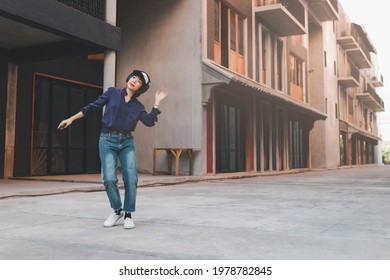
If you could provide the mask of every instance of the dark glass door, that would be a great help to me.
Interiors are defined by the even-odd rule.
[[[342,131],[340,133],[340,153],[340,165],[343,166],[347,165],[347,133]]]
[[[85,105],[97,99],[102,92],[102,88],[64,81],[37,75],[35,79],[34,108],[31,174],[36,175],[69,174],[94,173],[100,172],[100,165],[98,151],[98,142],[100,130],[101,113],[99,112],[87,118],[85,118],[75,121],[67,130],[57,130],[58,124],[64,119],[76,113]]]
[[[289,120],[289,134],[290,166],[292,169],[299,168],[307,168],[308,148],[309,148],[308,143],[308,131],[302,123],[301,121],[295,120]]]
[[[220,173],[225,172],[241,172],[246,170],[245,143],[245,135],[244,110],[240,102],[232,100],[233,98],[224,97],[222,98],[217,98],[216,111],[216,167],[216,171]]]

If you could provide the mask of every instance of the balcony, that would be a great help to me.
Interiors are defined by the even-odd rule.
[[[358,87],[359,85],[359,78],[360,76],[359,69],[351,65],[349,71],[347,71],[347,73],[339,75],[338,80],[339,85],[344,87],[345,88]]]
[[[383,112],[384,110],[384,104],[383,100],[379,97],[374,88],[369,84],[367,84],[367,88],[362,92],[356,94],[356,97],[369,108],[376,112]]]
[[[305,16],[305,9],[303,5],[297,0],[255,0],[255,14],[259,20],[265,23],[276,31],[279,35],[284,36],[302,35],[307,33],[306,27]]]
[[[378,76],[373,76],[371,82],[371,84],[375,87],[382,87],[384,86],[384,82],[383,77],[381,74],[378,78]]]
[[[362,27],[358,25],[353,23],[351,26],[350,31],[343,31],[340,36],[337,40],[338,44],[341,45],[351,59],[355,62],[359,69],[370,68],[372,67],[370,57],[370,52],[376,52],[375,48],[372,45],[368,36]]]
[[[5,35],[0,38],[0,49],[5,49],[7,60],[11,62],[18,63],[26,61],[34,61],[43,60],[56,57],[65,57],[73,55],[97,53],[101,53],[106,50],[110,50],[119,51],[121,44],[121,29],[106,22],[98,18],[87,14],[58,1],[48,0],[30,1],[32,0],[4,1],[0,1],[0,34]],[[99,2],[102,6],[105,1],[97,0],[95,4]]]
[[[330,21],[334,21],[339,20],[338,11],[338,1],[336,0],[309,0],[308,2],[310,8],[319,20],[323,22]]]

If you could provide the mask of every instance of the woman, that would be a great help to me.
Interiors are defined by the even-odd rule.
[[[135,209],[138,175],[135,146],[132,134],[139,120],[148,127],[154,126],[157,121],[157,115],[161,113],[159,109],[160,103],[168,94],[167,89],[163,88],[157,91],[153,108],[150,113],[147,113],[143,104],[137,99],[140,95],[148,90],[150,86],[150,77],[143,71],[135,70],[126,78],[127,88],[121,89],[111,87],[105,92],[95,101],[82,108],[81,111],[69,118],[62,121],[57,128],[64,129],[70,126],[72,122],[100,109],[105,105],[104,114],[102,120],[102,127],[99,142],[99,151],[102,168],[104,185],[111,207],[114,211],[104,222],[104,227],[112,227],[124,214],[124,229],[130,229],[135,227],[131,214]],[[125,188],[123,207],[118,187],[117,172],[117,166],[118,158],[120,162]]]

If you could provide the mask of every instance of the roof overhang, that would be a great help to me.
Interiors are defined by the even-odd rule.
[[[273,102],[283,106],[295,112],[315,120],[326,120],[327,115],[311,107],[307,103],[300,102],[271,88],[264,86],[253,80],[235,73],[209,60],[203,60],[203,79],[202,83],[204,87],[214,87],[221,84],[225,84],[232,88],[245,94],[253,94],[271,102]],[[205,103],[209,102],[211,98],[209,89],[208,93],[203,93],[203,102]]]
[[[363,130],[360,128],[356,126],[346,122],[342,120],[340,120],[340,129],[345,131],[351,134],[358,134],[365,137],[375,141],[381,141],[381,139],[379,136],[375,135]]]

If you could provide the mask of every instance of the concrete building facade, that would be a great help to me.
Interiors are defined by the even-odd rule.
[[[346,165],[377,163],[375,149],[378,143],[376,112],[384,110],[382,100],[375,95],[375,89],[377,76],[373,75],[371,57],[375,50],[363,28],[349,20],[338,1],[244,1],[214,0],[192,1],[169,1],[162,4],[150,0],[130,3],[119,1],[119,21],[122,29],[138,26],[136,34],[123,32],[123,49],[118,56],[118,83],[123,82],[129,62],[151,70],[156,87],[165,84],[170,90],[170,95],[163,107],[162,124],[153,131],[141,129],[136,136],[141,156],[147,160],[139,162],[141,169],[150,172],[153,147],[190,147],[198,151],[195,157],[195,174],[213,174],[227,172],[250,172],[279,171],[300,168],[335,168]],[[351,26],[360,33],[355,46],[347,46],[344,42],[344,26]],[[348,120],[348,102],[353,102],[355,108]],[[355,75],[356,84],[349,84],[351,72]],[[140,12],[145,4],[149,8],[147,13]],[[160,169],[164,169],[165,162],[159,162]],[[354,40],[355,33],[346,35]],[[366,57],[366,63],[360,62],[361,57]],[[149,96],[147,102],[152,103],[153,97]],[[350,101],[346,100],[346,91]],[[162,139],[157,135],[166,135]]]
[[[139,98],[148,109],[153,106],[155,92],[161,87],[168,87],[169,95],[161,104],[162,113],[156,126],[151,128],[138,125],[135,135],[140,172],[152,173],[153,149],[159,147],[178,147],[194,149],[193,162],[194,174],[212,174],[236,172],[277,172],[295,169],[334,168],[346,165],[377,163],[375,151],[379,140],[376,113],[384,110],[383,101],[375,94],[375,87],[383,84],[383,78],[376,74],[371,56],[376,52],[363,28],[349,20],[337,0],[164,0],[119,0],[105,3],[111,10],[111,23],[107,16],[103,22],[113,28],[112,32],[120,32],[120,47],[102,46],[89,53],[104,55],[104,64],[92,68],[104,74],[104,82],[100,81],[100,89],[110,86],[124,87],[127,74],[134,69],[144,69],[151,76],[151,89]],[[61,137],[75,141],[65,149],[67,161],[58,173],[73,173],[70,163],[78,142],[83,142],[84,163],[96,155],[96,150],[89,149],[94,138],[73,139],[75,132]],[[11,79],[15,70],[12,65],[7,68],[9,77],[6,83],[8,102],[12,104],[12,96],[21,96],[13,87],[19,84]],[[33,176],[32,164],[19,170],[18,164],[13,164],[12,176]],[[26,153],[32,155],[27,159],[32,163],[34,144],[16,147],[10,154]],[[166,170],[166,158],[158,157],[157,170]],[[180,169],[187,169],[188,159],[183,153]],[[50,149],[51,156],[59,149],[52,140]],[[88,127],[98,127],[94,124],[84,124],[78,130],[83,131]],[[0,133],[10,132],[14,129],[0,127]],[[34,134],[30,130],[28,141],[34,143]],[[17,104],[14,110],[4,112],[24,111]],[[86,172],[90,169],[78,168],[76,172]],[[11,165],[4,157],[1,162]],[[2,147],[8,146],[3,140]],[[33,105],[27,101],[26,107]],[[54,172],[46,167],[46,172]],[[2,118],[8,121],[5,113]]]
[[[377,112],[384,112],[384,103],[377,93],[376,88],[383,86],[384,82],[383,77],[378,70],[376,50],[363,26],[355,23],[350,20],[345,12],[340,8],[339,13],[340,19],[337,23],[337,42],[338,92],[339,115],[340,139],[340,165],[344,166],[366,164],[381,163],[382,160],[378,153],[380,137],[378,126],[378,121]]]

